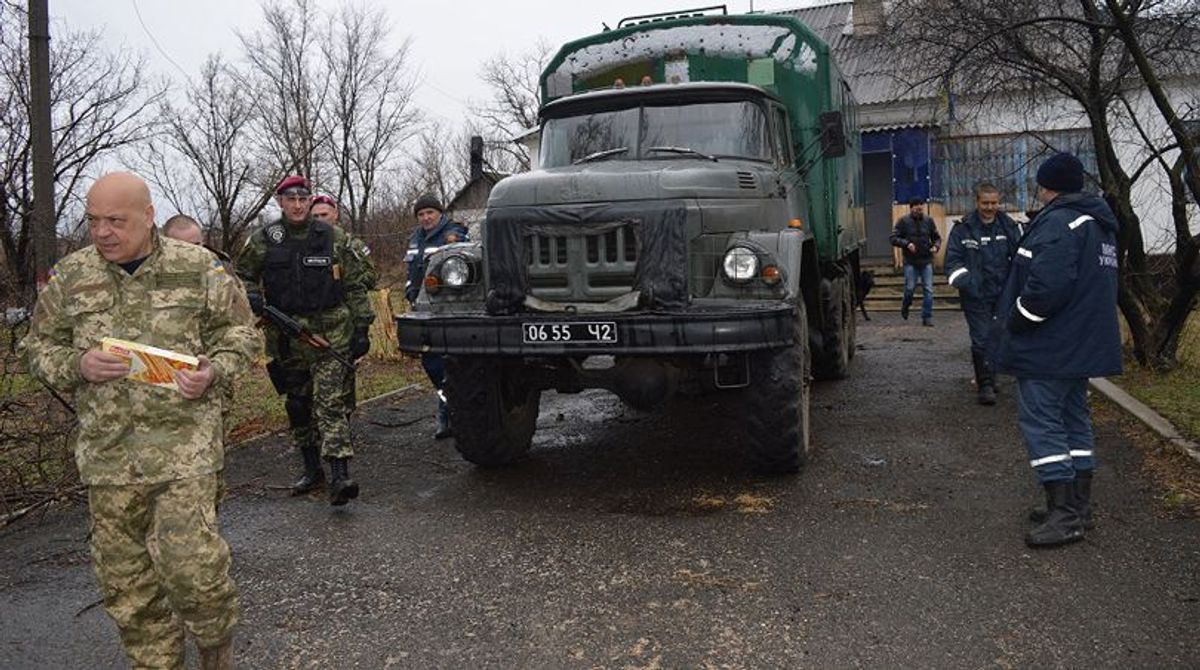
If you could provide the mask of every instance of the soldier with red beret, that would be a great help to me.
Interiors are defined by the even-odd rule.
[[[237,273],[246,286],[252,308],[261,313],[264,304],[275,307],[329,342],[333,349],[355,360],[365,355],[369,349],[368,328],[375,318],[366,294],[373,283],[366,254],[355,250],[351,237],[340,228],[313,218],[311,210],[313,198],[307,178],[289,175],[278,184],[275,196],[284,216],[251,235],[239,257]],[[329,494],[331,505],[340,506],[357,497],[360,487],[349,475],[348,464],[353,455],[345,395],[354,391],[354,373],[325,352],[290,338],[274,327],[268,326],[265,345],[271,359],[267,370],[278,393],[286,396],[285,405],[293,437],[304,463],[304,473],[291,489],[296,496],[319,489],[326,481],[322,458],[330,464]]]

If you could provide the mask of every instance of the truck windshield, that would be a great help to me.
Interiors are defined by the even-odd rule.
[[[596,112],[546,120],[542,131],[541,166],[549,168],[613,158],[647,160],[679,158],[680,152],[648,151],[652,147],[668,147],[692,151],[699,155],[717,157],[736,157],[767,161],[771,159],[767,121],[761,107],[750,101],[732,101],[663,106],[646,106]]]

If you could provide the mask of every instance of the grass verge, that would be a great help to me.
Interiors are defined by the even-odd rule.
[[[1166,418],[1186,436],[1193,440],[1200,440],[1200,381],[1200,366],[1182,365],[1169,373],[1159,373],[1139,367],[1134,363],[1126,365],[1126,372],[1112,381]]]
[[[236,447],[236,443],[249,437],[286,428],[287,422],[283,397],[277,394],[269,381],[263,364],[259,363],[239,378],[235,386],[233,409],[231,415],[232,429],[227,441],[230,447]],[[419,362],[414,359],[397,357],[384,359],[368,357],[359,362],[357,377],[357,399],[361,401],[400,388],[409,384],[423,382],[426,378]]]

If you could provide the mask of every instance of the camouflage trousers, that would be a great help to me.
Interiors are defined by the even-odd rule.
[[[293,439],[297,448],[317,444],[324,459],[351,458],[353,454],[349,418],[354,408],[355,374],[330,356],[322,356],[314,360],[290,359],[283,363],[284,367],[295,374],[287,375],[291,381],[286,389],[289,420]]]
[[[231,551],[217,529],[216,504],[222,490],[220,473],[158,484],[90,487],[88,492],[91,530],[91,553],[105,608],[118,627],[125,652],[133,668],[184,668],[185,631],[191,633],[200,649],[217,646],[228,640],[239,616],[236,588],[229,575]]]

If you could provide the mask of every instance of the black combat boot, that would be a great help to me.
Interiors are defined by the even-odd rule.
[[[435,439],[444,439],[454,436],[450,424],[447,404],[443,401],[439,401],[436,417],[437,424],[434,436]]]
[[[292,485],[291,494],[295,496],[303,495],[319,489],[325,484],[326,480],[320,457],[319,448],[315,445],[307,445],[300,448],[304,466],[304,474]]]
[[[330,460],[331,482],[329,487],[330,493],[330,503],[334,506],[341,506],[358,497],[359,491],[359,485],[349,476],[348,467],[349,458],[335,458]]]
[[[1076,471],[1074,483],[1075,489],[1075,497],[1077,504],[1077,512],[1085,530],[1091,530],[1095,528],[1095,523],[1090,502],[1091,487],[1094,470]],[[1032,508],[1028,514],[1028,519],[1033,522],[1038,523],[1044,522],[1048,515],[1048,510],[1052,503],[1048,491],[1046,508]]]
[[[972,356],[975,373],[975,377],[977,388],[977,400],[980,405],[996,405],[996,396],[993,373],[984,355],[977,353],[973,353]]]
[[[1084,536],[1084,529],[1078,514],[1075,499],[1075,485],[1073,481],[1055,481],[1044,484],[1050,504],[1049,511],[1044,522],[1027,533],[1025,541],[1028,546],[1034,548],[1043,548],[1060,546],[1082,540]]]

